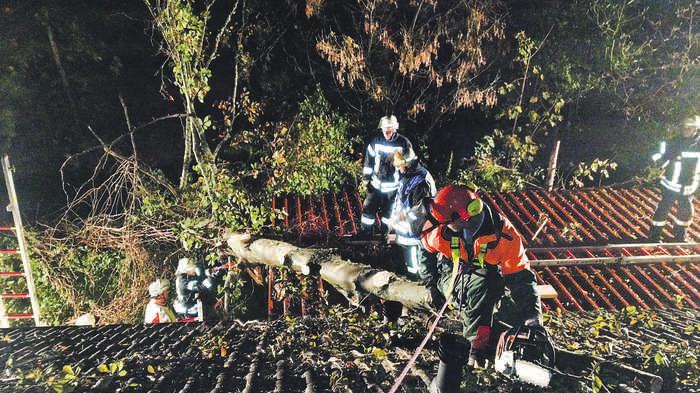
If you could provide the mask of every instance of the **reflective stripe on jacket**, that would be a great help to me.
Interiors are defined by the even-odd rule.
[[[697,190],[700,183],[700,137],[696,136],[689,138],[685,138],[679,136],[666,143],[665,141],[661,142],[659,152],[653,155],[652,159],[660,163],[665,169],[664,174],[659,183],[665,188],[673,192],[685,195],[691,195]]]
[[[405,155],[412,150],[412,144],[407,138],[397,132],[391,140],[386,140],[382,134],[373,138],[367,146],[364,160],[363,175],[364,178],[370,180],[372,187],[383,193],[395,192],[399,186],[399,171],[393,165],[393,157],[396,152],[400,151]]]

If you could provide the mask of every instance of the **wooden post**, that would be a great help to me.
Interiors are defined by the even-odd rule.
[[[560,140],[557,140],[549,158],[547,177],[547,190],[551,192],[553,190],[556,172],[558,157],[560,146]]]
[[[267,308],[268,320],[271,320],[274,305],[272,296],[272,292],[274,277],[274,271],[272,266],[268,266],[268,294],[267,292],[268,301]]]

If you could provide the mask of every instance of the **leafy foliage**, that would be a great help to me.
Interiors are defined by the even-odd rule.
[[[331,191],[337,191],[342,187],[354,181],[360,165],[351,159],[352,149],[348,134],[349,123],[347,119],[333,111],[319,88],[314,95],[305,99],[300,105],[299,113],[289,129],[284,126],[277,130],[271,144],[274,148],[269,165],[273,175],[268,178],[268,188],[273,194],[288,193],[307,195],[318,195]]]
[[[442,115],[478,105],[491,106],[495,103],[496,95],[494,88],[481,80],[478,76],[488,60],[487,44],[504,38],[504,27],[498,2],[489,0],[440,4],[436,1],[400,3],[388,0],[369,2],[357,2],[354,6],[341,9],[325,7],[315,2],[307,3],[313,17],[331,24],[331,30],[316,43],[317,50],[333,67],[338,84],[362,93],[362,99],[381,106],[385,110],[415,118],[422,114],[429,118],[430,129],[437,125]],[[341,24],[341,20],[363,21],[357,26]],[[348,13],[334,18],[331,12]]]

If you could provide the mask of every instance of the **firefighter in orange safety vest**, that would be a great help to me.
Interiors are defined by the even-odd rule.
[[[541,325],[541,307],[535,277],[529,266],[521,236],[507,219],[482,200],[476,192],[468,188],[446,186],[438,192],[431,205],[432,221],[427,221],[420,239],[428,252],[438,252],[445,257],[438,262],[439,281],[437,285],[447,299],[454,292],[453,305],[459,309],[463,325],[463,334],[471,343],[469,358],[470,365],[485,359],[493,325],[494,308],[507,287],[509,298],[503,298],[513,305],[513,314],[508,322],[518,325]]]

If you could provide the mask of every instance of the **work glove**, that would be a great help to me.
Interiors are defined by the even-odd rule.
[[[487,350],[490,338],[490,326],[482,325],[477,328],[476,336],[472,339],[471,344],[468,363],[468,366],[473,367],[481,366],[485,365],[488,355]]]

